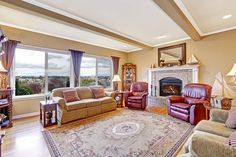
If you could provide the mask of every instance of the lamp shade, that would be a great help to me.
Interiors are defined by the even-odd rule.
[[[227,76],[236,76],[236,63],[235,63],[230,71],[230,72],[227,73]]]
[[[112,82],[120,82],[121,80],[119,76],[120,75],[114,75]]]
[[[2,61],[0,61],[0,72],[8,72],[2,65]]]

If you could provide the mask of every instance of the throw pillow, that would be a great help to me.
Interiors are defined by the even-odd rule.
[[[90,87],[94,95],[94,96],[96,99],[99,98],[105,97],[105,93],[104,88],[100,86],[95,86],[97,87]]]
[[[232,133],[229,137],[229,138],[226,139],[225,144],[227,144],[233,147],[236,147],[236,131]]]
[[[231,108],[229,111],[228,119],[226,121],[225,126],[229,128],[235,129],[236,127],[236,108]]]
[[[66,102],[70,102],[79,101],[80,99],[78,96],[77,92],[75,91],[77,90],[65,90],[67,91],[63,91],[63,96],[66,101]]]

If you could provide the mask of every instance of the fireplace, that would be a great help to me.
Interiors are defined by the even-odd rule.
[[[181,95],[182,85],[182,80],[178,79],[179,78],[170,77],[166,77],[164,78],[159,81],[160,89],[160,96],[178,95]]]

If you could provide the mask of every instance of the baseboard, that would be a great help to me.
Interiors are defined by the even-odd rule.
[[[28,118],[27,117],[37,116],[40,115],[40,112],[31,112],[33,113],[29,113],[18,115],[13,116],[13,119]]]

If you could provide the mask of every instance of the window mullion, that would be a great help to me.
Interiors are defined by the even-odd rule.
[[[96,87],[98,84],[98,59],[96,57],[96,78],[95,76],[96,82]]]
[[[45,52],[45,93],[49,92],[48,91],[48,52]]]

